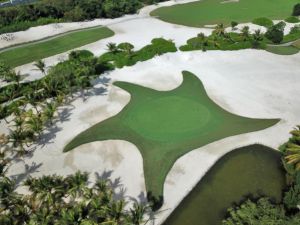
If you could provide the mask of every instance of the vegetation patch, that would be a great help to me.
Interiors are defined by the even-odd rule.
[[[276,54],[281,55],[293,55],[298,53],[299,52],[299,48],[292,46],[267,46],[266,51]]]
[[[252,21],[252,23],[258,25],[263,26],[268,28],[269,27],[273,26],[273,21],[265,17],[259,17],[261,18],[257,18]]]
[[[226,209],[245,200],[249,197],[256,199],[262,196],[269,196],[274,202],[281,202],[283,189],[286,187],[285,182],[285,175],[283,167],[281,165],[281,156],[279,152],[261,145],[253,145],[237,149],[227,154],[217,161],[217,162],[200,181],[192,191],[174,211],[163,225],[211,225],[222,224],[222,221],[226,214]],[[231,225],[236,224],[255,224],[253,223],[231,223]],[[256,223],[259,224],[269,224],[267,223]]]
[[[296,23],[300,22],[299,18],[295,16],[291,16],[285,19],[285,21],[289,23]]]
[[[240,0],[237,2],[233,2],[222,4],[223,0],[203,0],[184,4],[180,4],[172,6],[159,8],[151,12],[151,15],[158,17],[162,20],[167,22],[189,26],[198,27],[215,24],[222,23],[228,26],[232,20],[240,23],[245,22],[249,22],[264,15],[266,17],[273,20],[276,19],[284,19],[291,15],[295,4],[300,2],[297,0],[275,0],[271,1],[267,0]]]
[[[103,140],[125,140],[135,144],[140,151],[143,157],[145,180],[149,199],[157,201],[158,206],[162,203],[163,186],[166,176],[176,160],[183,155],[192,150],[223,138],[235,135],[259,130],[267,128],[277,123],[279,119],[252,119],[239,116],[230,113],[226,111],[213,102],[208,96],[200,80],[194,75],[185,71],[183,74],[183,83],[176,89],[169,91],[159,91],[141,86],[125,82],[116,82],[115,85],[127,91],[131,94],[131,100],[125,108],[117,115],[97,124],[78,135],[64,148],[65,153],[83,144]]]
[[[162,54],[170,52],[176,52],[177,49],[173,41],[169,40],[166,40],[162,38],[157,38],[152,40],[150,45],[148,45],[137,51],[133,51],[134,46],[129,43],[122,43],[118,45],[111,43],[107,45],[109,50],[110,51],[104,54],[99,58],[99,62],[104,63],[112,63],[115,67],[120,68],[127,66],[131,66],[135,64],[140,61],[145,61]]]
[[[65,35],[48,40],[40,42],[33,43],[22,46],[9,49],[0,53],[0,61],[2,61],[6,64],[13,67],[19,66],[28,63],[33,62],[37,60],[49,57],[57,54],[83,46],[114,35],[114,32],[104,26],[99,28],[93,28],[70,33]]]

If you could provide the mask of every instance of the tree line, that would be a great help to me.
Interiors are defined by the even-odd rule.
[[[0,33],[11,32],[27,29],[32,26],[41,25],[49,23],[67,21],[83,21],[98,18],[115,18],[127,14],[133,14],[144,5],[162,1],[163,0],[43,0],[30,4],[14,6],[0,9]]]

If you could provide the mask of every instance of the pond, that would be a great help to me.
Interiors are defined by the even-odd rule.
[[[282,191],[285,187],[285,173],[281,164],[280,153],[270,148],[257,144],[237,149],[225,155],[212,167],[191,192],[180,204],[163,225],[220,225],[226,214],[226,209],[245,200],[248,196],[254,199],[260,196],[269,196],[273,200],[277,202],[281,202]]]

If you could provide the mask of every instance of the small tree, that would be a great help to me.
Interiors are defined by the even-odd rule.
[[[116,44],[111,42],[107,44],[107,46],[108,50],[112,53],[114,53],[118,52],[118,48]]]
[[[127,55],[131,55],[132,51],[134,48],[134,46],[132,44],[125,42],[123,43],[122,43],[117,46],[118,48],[119,49],[125,52],[126,52]]]
[[[236,30],[236,28],[238,24],[238,22],[234,21],[233,22],[232,20],[231,25],[232,30]]]

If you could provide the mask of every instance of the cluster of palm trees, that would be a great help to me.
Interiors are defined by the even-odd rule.
[[[215,28],[211,35],[206,37],[204,33],[199,33],[196,38],[191,38],[193,39],[188,40],[188,48],[186,49],[193,50],[202,49],[204,52],[208,49],[225,49],[236,48],[237,44],[242,48],[249,47],[247,43],[250,43],[250,47],[254,48],[258,48],[263,47],[260,43],[264,41],[264,36],[260,30],[256,30],[252,35],[248,26],[242,27],[239,33],[227,32],[224,24],[220,23]],[[185,50],[184,46],[180,49]],[[236,25],[234,23],[234,28]]]
[[[90,52],[84,51],[79,51],[70,53],[69,60],[62,62],[51,68],[47,71],[45,63],[41,60],[35,63],[36,68],[41,71],[44,75],[42,79],[30,82],[21,82],[21,76],[8,67],[0,63],[0,70],[1,78],[9,83],[0,89],[0,118],[4,120],[10,128],[10,132],[8,138],[14,148],[22,154],[26,152],[25,149],[37,140],[47,125],[51,125],[58,107],[74,98],[74,93],[80,91],[85,94],[84,90],[91,86],[91,80],[99,73],[104,71],[97,71],[97,68],[107,69],[99,64],[96,59]]]
[[[292,165],[296,171],[300,171],[300,126],[297,126],[294,130],[290,132],[292,135],[292,136],[288,142],[287,142],[284,150],[286,163],[289,165]]]
[[[30,177],[22,184],[29,189],[29,194],[22,195],[15,192],[15,181],[5,176],[9,162],[4,152],[0,152],[0,224],[12,224],[17,225],[30,224],[37,225],[41,224],[48,225],[68,225],[72,224],[89,225],[107,224],[112,225],[136,225],[145,224],[144,217],[150,208],[145,204],[139,204],[136,202],[128,202],[123,199],[115,199],[116,190],[109,179],[100,179],[91,187],[88,182],[89,176],[87,173],[80,172],[64,177],[56,175],[44,176],[37,178]],[[130,203],[132,207],[126,207]]]

